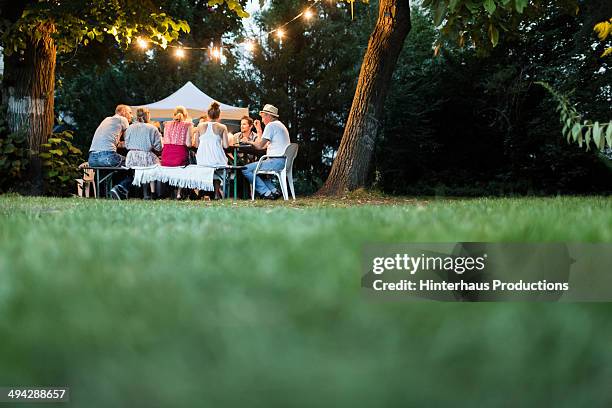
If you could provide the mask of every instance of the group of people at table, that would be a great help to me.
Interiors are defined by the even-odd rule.
[[[150,121],[150,114],[147,108],[138,108],[134,122],[132,110],[128,105],[117,105],[114,115],[104,119],[95,132],[89,152],[88,163],[89,167],[126,167],[130,168],[147,167],[158,165],[170,167],[185,166],[190,163],[190,148],[196,148],[195,160],[198,166],[219,168],[228,165],[228,156],[224,150],[234,144],[247,144],[261,150],[266,149],[267,156],[282,156],[290,143],[289,132],[285,126],[279,119],[278,108],[267,103],[260,113],[261,121],[245,116],[241,119],[240,132],[232,135],[224,124],[220,123],[221,115],[220,104],[213,102],[197,126],[194,126],[185,107],[177,106],[174,110],[173,120],[163,123],[163,131]],[[282,195],[270,180],[258,176],[254,179],[256,191],[262,199],[277,199]],[[127,199],[133,180],[133,176],[128,176],[111,189],[110,194],[113,199]],[[260,166],[261,170],[282,170],[285,164],[285,159],[281,157],[266,159]],[[252,185],[257,162],[246,164],[242,172],[247,181]],[[214,178],[216,197],[223,197],[218,176]],[[128,150],[126,157],[119,154],[117,149],[123,147]]]

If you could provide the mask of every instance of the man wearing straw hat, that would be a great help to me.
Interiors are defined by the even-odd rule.
[[[265,129],[262,131],[261,121],[255,119],[254,124],[257,132],[257,136],[254,141],[246,142],[258,149],[267,149],[266,155],[271,156],[282,156],[286,148],[290,143],[289,132],[283,123],[278,120],[278,109],[274,106],[270,104],[266,104],[260,113]],[[271,180],[262,178],[257,176],[255,182],[255,188],[257,193],[264,199],[277,199],[282,195],[277,190]],[[260,170],[281,170],[285,164],[285,158],[278,157],[265,160],[261,165]],[[253,179],[253,174],[257,165],[256,161],[247,165],[242,173],[252,185]]]

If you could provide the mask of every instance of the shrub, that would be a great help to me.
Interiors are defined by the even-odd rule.
[[[20,132],[14,133],[10,133],[6,122],[3,118],[0,118],[0,192],[4,192],[12,189],[21,182],[25,174],[28,163],[28,155],[26,134]]]
[[[79,177],[78,165],[83,161],[83,155],[80,149],[79,149],[72,144],[73,135],[71,131],[66,131],[59,133],[55,133],[48,139],[48,143],[41,146],[47,150],[39,155],[43,161],[44,175],[47,195],[66,196],[74,189],[74,179]]]

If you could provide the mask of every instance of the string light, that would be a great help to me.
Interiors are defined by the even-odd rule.
[[[313,9],[317,4],[322,2],[324,0],[314,0],[311,5],[291,19],[280,26],[267,32],[260,34],[260,37],[267,35],[275,34],[279,40],[281,45],[285,36],[285,32],[284,28],[296,20],[302,17],[306,20],[312,19],[315,15]],[[178,45],[174,45],[168,44],[167,47],[176,49],[175,54],[177,58],[185,58],[185,50],[208,50],[212,59],[223,60],[223,45],[217,48],[213,47],[211,42],[211,45],[207,47],[193,47]],[[255,48],[255,41],[251,39],[246,39],[243,44],[246,51],[253,52]],[[144,50],[148,49],[149,41],[142,38],[138,38],[137,41],[138,46]],[[352,7],[354,0],[349,0]],[[329,1],[333,4],[333,0]]]
[[[148,47],[148,42],[145,40],[141,38],[138,38],[137,40],[137,44],[141,49],[146,50]]]
[[[253,52],[255,48],[255,43],[252,41],[245,41],[244,43],[244,47],[246,51],[251,52]]]

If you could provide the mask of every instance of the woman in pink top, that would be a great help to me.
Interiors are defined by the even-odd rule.
[[[163,140],[163,147],[161,161],[161,165],[174,167],[179,166],[184,166],[189,164],[189,153],[188,149],[191,145],[191,138],[193,125],[191,121],[188,117],[188,113],[186,108],[182,106],[177,106],[174,111],[174,121],[165,122],[164,127]]]

